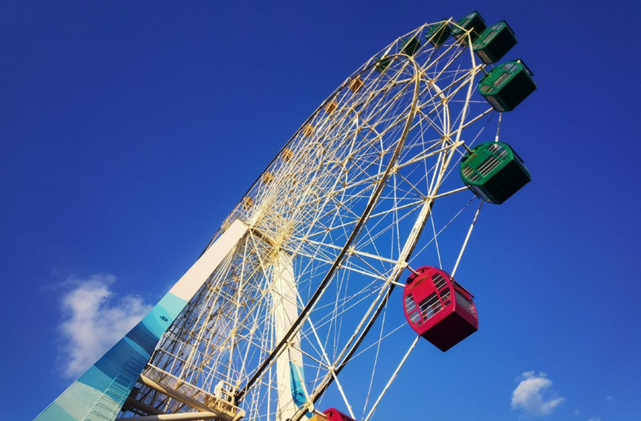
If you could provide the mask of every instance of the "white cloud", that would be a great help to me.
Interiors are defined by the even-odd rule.
[[[511,405],[513,409],[521,409],[532,415],[546,415],[552,412],[552,410],[563,402],[564,398],[558,397],[550,389],[552,382],[546,377],[545,373],[540,373],[537,376],[533,371],[522,373],[520,382],[512,394],[512,398]]]
[[[76,377],[80,375],[94,363],[112,346],[142,319],[150,311],[151,306],[143,302],[142,298],[136,295],[128,295],[116,298],[110,288],[115,281],[115,276],[108,274],[95,274],[86,279],[71,279],[65,284],[74,286],[62,298],[63,322],[60,328],[63,341],[63,350],[65,354],[63,372],[66,377]]]
[[[590,421],[601,421],[601,419],[597,417],[593,417],[588,420]]]
[[[614,400],[613,396],[608,395],[608,396],[605,397],[605,400],[608,401],[612,401]]]

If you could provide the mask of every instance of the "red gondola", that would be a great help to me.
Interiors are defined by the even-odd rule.
[[[425,266],[420,268],[407,279],[403,297],[405,315],[411,327],[420,335],[442,351],[446,351],[470,335],[478,330],[478,318],[472,295],[445,272],[437,268],[429,266]]]
[[[344,413],[343,413],[334,408],[330,408],[326,410],[323,413],[327,419],[327,420],[332,421],[356,421]]]

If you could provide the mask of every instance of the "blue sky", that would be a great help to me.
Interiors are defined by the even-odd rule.
[[[1,401],[5,420],[31,419],[70,384],[74,363],[95,351],[90,344],[109,342],[102,316],[126,325],[155,303],[192,263],[233,206],[300,124],[348,75],[382,47],[421,24],[480,10],[488,23],[507,19],[520,42],[508,55],[526,60],[540,88],[504,120],[501,137],[516,145],[534,178],[531,184],[501,207],[485,208],[459,273],[473,284],[481,319],[480,331],[460,348],[444,354],[422,342],[380,410],[380,419],[393,416],[444,420],[516,420],[520,419],[628,421],[641,419],[641,318],[635,304],[641,293],[638,270],[640,236],[638,175],[641,38],[635,28],[641,18],[641,5],[632,1],[588,3],[575,1],[461,2],[321,2],[243,2],[233,6],[214,2],[65,2],[6,1],[0,5],[0,49],[3,55],[0,103],[0,261],[4,287]],[[442,385],[423,389],[426,376]],[[72,344],[85,353],[69,352]]]

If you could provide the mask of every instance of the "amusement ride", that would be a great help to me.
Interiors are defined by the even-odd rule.
[[[459,20],[445,19],[422,26],[397,39],[369,59],[330,94],[290,138],[241,199],[194,264],[138,325],[134,328],[37,417],[37,421],[189,420],[254,421],[369,421],[419,340],[426,340],[445,352],[478,330],[479,324],[473,296],[455,276],[484,203],[501,204],[530,181],[530,174],[511,144],[519,140],[499,141],[502,114],[513,110],[537,88],[530,71],[522,60],[501,60],[517,42],[513,31],[505,21],[488,26],[477,11]]]

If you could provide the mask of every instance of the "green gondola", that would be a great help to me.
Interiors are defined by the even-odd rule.
[[[415,37],[408,37],[401,42],[400,47],[400,52],[409,56],[413,56],[420,47],[421,45],[419,40]]]
[[[434,25],[430,28],[426,34],[426,38],[435,48],[443,44],[451,34],[451,29],[448,22],[444,21],[441,25],[438,24]]]
[[[390,57],[377,57],[376,60],[375,68],[379,73],[383,73],[391,63],[393,59]]]
[[[502,64],[495,68],[479,82],[478,88],[479,92],[492,106],[495,110],[503,112],[510,111],[514,109],[537,88],[536,84],[532,78],[532,73],[520,59]]]
[[[471,40],[473,43],[478,37],[487,27],[484,20],[478,12],[474,11],[461,19],[457,23],[458,26],[454,26],[451,32],[452,36],[453,36],[467,46],[467,39],[466,32],[471,29],[473,29],[470,34]]]
[[[530,174],[520,158],[509,145],[501,142],[489,142],[478,145],[464,156],[460,165],[460,174],[463,181],[477,196],[486,201],[495,204],[501,204],[519,190],[531,180]]]
[[[485,29],[476,40],[473,44],[473,49],[485,64],[493,64],[500,60],[517,42],[516,38],[513,31],[504,20]]]

